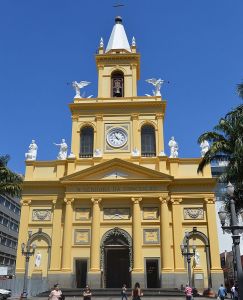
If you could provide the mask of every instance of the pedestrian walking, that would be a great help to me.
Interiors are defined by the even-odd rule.
[[[231,299],[234,299],[235,290],[235,286],[234,284],[231,288]]]
[[[89,285],[86,285],[85,289],[83,291],[83,300],[91,300],[92,293],[90,287],[89,289]]]
[[[238,289],[239,291],[238,285],[235,285],[234,298],[232,299],[237,300],[239,299]]]
[[[224,300],[227,294],[227,292],[222,283],[218,291],[218,297],[222,300]]]
[[[143,296],[143,294],[141,290],[140,285],[138,282],[136,282],[133,290],[132,291],[132,300],[138,300],[142,299],[139,297]]]
[[[125,300],[127,300],[127,291],[126,284],[123,284],[121,294],[122,298],[121,296],[122,300],[125,298]]]
[[[192,289],[187,283],[184,291],[186,296],[186,300],[191,300],[192,298]]]
[[[63,300],[65,299],[64,295],[63,295],[61,290],[58,284],[55,284],[53,288],[53,289],[49,295],[48,300]]]

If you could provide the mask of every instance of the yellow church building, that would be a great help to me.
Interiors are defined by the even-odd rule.
[[[77,93],[69,106],[72,118],[71,154],[52,161],[26,160],[26,169],[23,192],[16,272],[18,278],[24,277],[25,259],[21,252],[21,243],[37,244],[35,255],[30,258],[28,275],[35,282],[46,282],[49,287],[58,281],[62,287],[82,287],[87,283],[93,288],[120,288],[124,283],[130,288],[137,280],[143,288],[178,288],[188,282],[187,262],[181,251],[181,244],[185,243],[185,233],[189,238],[190,251],[196,245],[196,259],[192,258],[191,277],[194,286],[202,290],[209,287],[216,289],[223,280],[220,263],[216,225],[214,183],[209,165],[202,174],[197,174],[197,168],[201,158],[182,158],[166,156],[164,148],[164,121],[166,102],[160,95],[159,89],[155,90],[153,96],[137,96],[137,85],[140,75],[140,55],[137,51],[135,39],[129,45],[121,17],[116,17],[115,24],[106,48],[102,39],[95,58],[98,72],[98,96],[94,98],[81,98],[79,89],[83,83],[73,83]]]

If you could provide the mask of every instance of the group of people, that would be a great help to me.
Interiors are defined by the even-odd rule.
[[[55,284],[53,289],[50,294],[48,300],[65,300],[65,297],[62,292],[58,284]],[[132,300],[140,300],[140,297],[144,295],[143,294],[141,290],[140,285],[138,282],[136,282],[131,294],[132,298]],[[83,300],[91,300],[92,293],[90,288],[89,285],[86,285],[85,289],[83,291]],[[123,284],[122,288],[121,293],[122,300],[127,300],[127,289],[126,284]]]
[[[217,293],[218,300],[223,300],[225,299],[227,295],[227,291],[223,284],[222,283],[218,290],[218,295]],[[193,289],[188,285],[187,284],[184,291],[186,296],[186,300],[192,300],[193,293]],[[231,299],[236,300],[238,300],[238,285],[236,284],[237,285],[233,285],[231,289]]]

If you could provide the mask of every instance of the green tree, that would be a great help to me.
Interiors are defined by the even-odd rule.
[[[7,166],[8,162],[10,158],[8,155],[3,155],[5,156],[0,156],[0,195],[8,195],[14,197],[20,197],[21,195],[23,179],[22,176],[19,175],[11,171]]]
[[[203,133],[198,139],[198,143],[200,143],[204,140],[207,140],[211,142],[210,148],[202,159],[198,167],[198,172],[203,172],[204,167],[208,164],[214,161],[226,161],[229,163],[225,168],[223,173],[219,179],[220,181],[225,183],[230,182],[234,184],[235,188],[235,194],[237,199],[241,202],[239,206],[243,206],[243,105],[240,105],[228,113],[225,117],[220,119],[218,123],[213,129],[213,131]],[[243,91],[243,84],[241,84],[241,94]],[[240,96],[239,88],[239,84],[237,87]]]

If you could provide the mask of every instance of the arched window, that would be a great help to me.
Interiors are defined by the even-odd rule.
[[[143,125],[141,129],[141,155],[147,157],[156,156],[156,149],[155,134],[155,130],[153,126],[151,125]]]
[[[82,128],[80,134],[80,157],[93,157],[93,148],[94,132],[93,128],[90,126],[86,126]]]
[[[120,71],[114,71],[111,75],[111,97],[124,97],[124,74]]]

